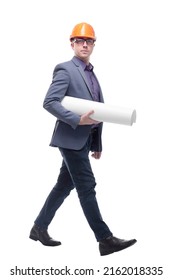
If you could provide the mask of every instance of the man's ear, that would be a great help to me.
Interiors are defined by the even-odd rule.
[[[71,46],[73,50],[74,48],[74,43],[71,43]]]

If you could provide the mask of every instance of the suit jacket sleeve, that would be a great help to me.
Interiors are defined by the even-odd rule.
[[[43,107],[58,119],[68,124],[74,129],[76,128],[79,123],[80,119],[80,116],[64,108],[61,104],[61,102],[64,97],[65,96],[69,86],[70,80],[69,74],[66,70],[59,66],[57,66],[54,71],[53,78],[52,82],[49,88],[43,103]]]

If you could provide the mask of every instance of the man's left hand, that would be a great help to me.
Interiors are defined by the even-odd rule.
[[[102,153],[100,152],[93,152],[91,155],[92,157],[96,159],[100,159]]]

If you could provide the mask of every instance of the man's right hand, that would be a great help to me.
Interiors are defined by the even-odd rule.
[[[79,125],[88,125],[97,124],[100,122],[95,120],[93,120],[90,116],[94,113],[93,109],[92,111],[90,111],[82,115],[81,116],[80,120]]]

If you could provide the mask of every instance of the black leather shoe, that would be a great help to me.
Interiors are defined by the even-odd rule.
[[[39,240],[43,245],[48,246],[57,246],[61,245],[61,242],[59,241],[57,241],[51,238],[48,233],[47,230],[42,230],[36,225],[34,225],[31,230],[29,238],[35,241]]]
[[[126,240],[117,238],[113,236],[111,236],[107,238],[100,241],[99,243],[99,247],[100,255],[102,256],[110,254],[127,248],[131,246],[137,242],[137,240],[136,239]]]

